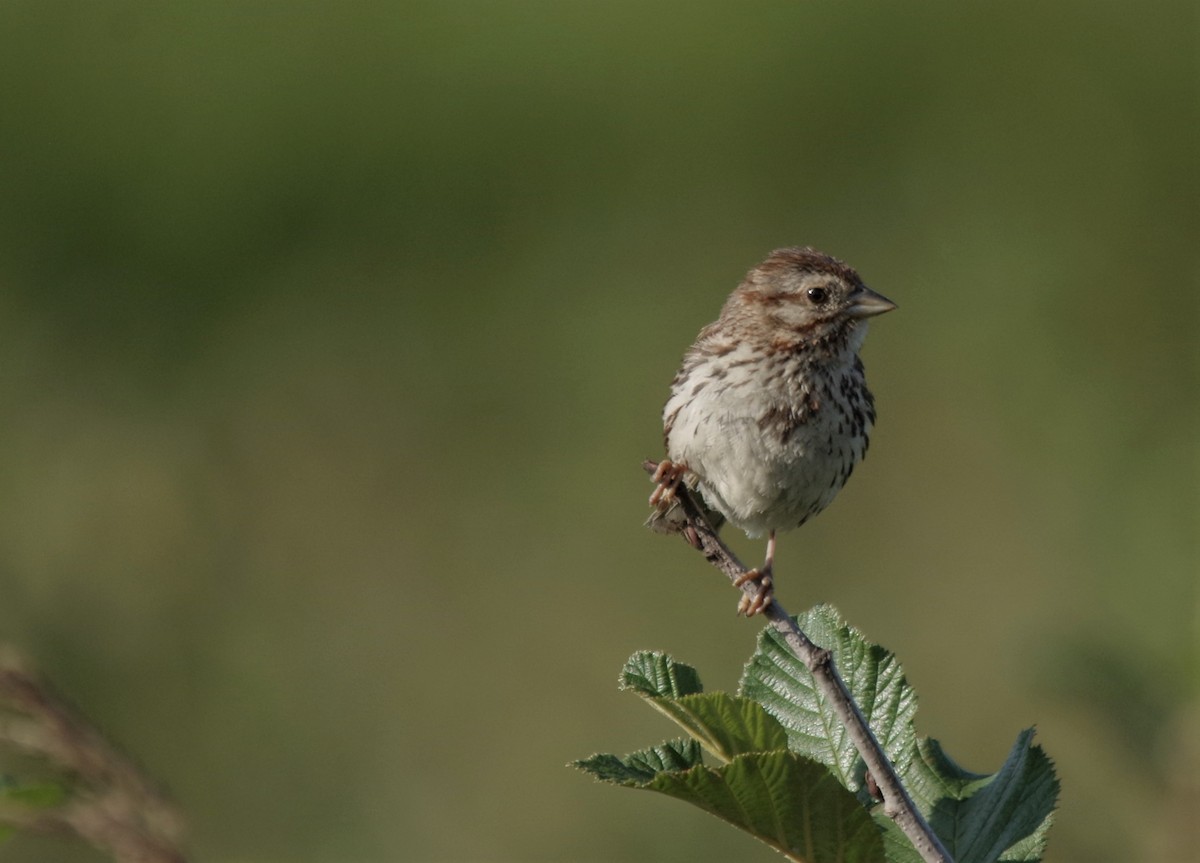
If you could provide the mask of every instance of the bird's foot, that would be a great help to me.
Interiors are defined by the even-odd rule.
[[[657,484],[649,499],[649,504],[661,511],[667,510],[675,503],[678,487],[687,469],[686,464],[674,462],[669,459],[664,459],[658,466],[651,480]]]
[[[738,605],[737,613],[748,618],[763,612],[773,603],[774,593],[772,571],[771,567],[766,566],[747,571],[736,578],[733,582],[734,587],[740,588],[750,582],[755,582],[756,589],[754,593],[743,593]]]

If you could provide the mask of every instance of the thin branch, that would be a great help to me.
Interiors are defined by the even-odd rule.
[[[172,803],[133,761],[113,747],[93,725],[41,680],[31,673],[11,650],[0,651],[0,743],[44,760],[57,772],[68,776],[69,795],[63,804],[46,808],[26,806],[12,800],[0,801],[0,822],[21,830],[50,834],[73,833],[123,863],[184,863],[186,857],[181,849],[182,820]]]
[[[775,599],[761,612],[813,675],[815,684],[843,725],[883,797],[885,814],[893,820],[910,841],[926,863],[953,863],[952,858],[916,806],[836,669],[831,652],[813,643],[780,604]],[[681,482],[677,493],[690,529],[694,531],[700,549],[708,561],[733,582],[748,571],[710,526],[689,489]],[[753,600],[759,587],[754,581],[747,581],[740,587],[744,594]],[[658,466],[657,462],[645,461],[642,466],[652,476]]]

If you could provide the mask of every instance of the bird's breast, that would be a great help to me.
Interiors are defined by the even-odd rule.
[[[699,478],[699,486],[708,504],[751,535],[796,527],[829,504],[865,452],[874,414],[857,359],[820,369],[783,355],[757,363],[732,352],[733,362],[720,371],[693,369],[685,386],[677,387],[667,405],[669,457],[687,464]]]

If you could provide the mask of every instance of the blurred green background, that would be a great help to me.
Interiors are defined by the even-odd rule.
[[[874,324],[864,355],[881,416],[868,460],[830,511],[780,543],[780,600],[794,611],[823,600],[900,656],[922,699],[917,724],[972,770],[997,769],[1019,729],[1036,723],[1065,788],[1048,861],[1181,861],[1193,851],[1200,753],[1197,673],[1198,201],[1197,16],[1194,3],[928,3],[198,2],[6,2],[0,6],[0,636],[16,645],[173,792],[188,813],[196,858],[213,861],[705,861],[777,859],[769,849],[676,801],[604,787],[563,765],[598,750],[625,752],[675,735],[671,725],[614,685],[631,652],[656,647],[698,666],[709,688],[732,689],[759,627],[733,616],[735,596],[694,552],[641,528],[649,486],[638,462],[661,453],[660,407],[682,352],[748,268],[778,245],[808,243],[846,259],[901,309]],[[96,851],[22,836],[3,859],[96,861]]]

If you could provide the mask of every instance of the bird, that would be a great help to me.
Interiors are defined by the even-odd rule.
[[[737,587],[755,581],[756,591],[743,594],[737,611],[749,617],[762,612],[773,602],[773,573],[777,533],[800,527],[830,504],[866,453],[877,414],[859,354],[871,318],[897,308],[894,302],[867,287],[855,270],[842,261],[807,246],[776,249],[749,272],[725,302],[716,321],[703,328],[683,358],[663,410],[665,457],[654,472],[649,527],[666,533],[689,532],[678,497],[680,483],[697,492],[715,527],[726,521],[753,538],[768,536],[764,563],[735,580]]]

